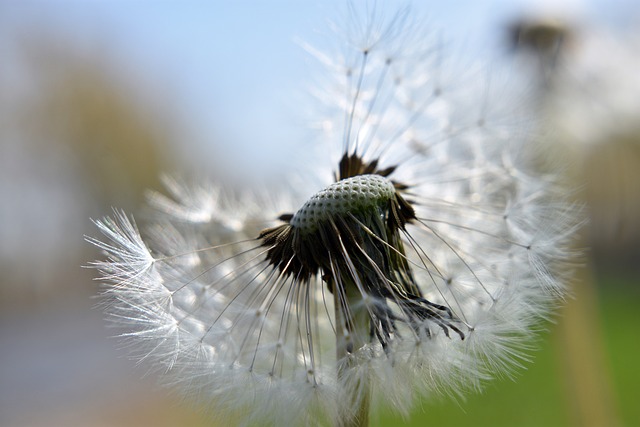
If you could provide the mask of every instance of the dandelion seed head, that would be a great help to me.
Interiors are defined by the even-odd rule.
[[[563,263],[571,257],[565,247],[579,224],[552,176],[537,174],[525,149],[530,141],[496,119],[487,96],[474,101],[467,86],[457,93],[453,73],[445,72],[440,43],[431,46],[403,12],[386,20],[369,10],[359,25],[347,26],[346,53],[320,56],[334,78],[313,93],[319,96],[315,120],[322,132],[322,156],[313,153],[304,165],[310,175],[293,181],[312,197],[297,200],[286,187],[233,195],[219,186],[166,179],[169,196],[152,195],[153,223],[143,234],[122,212],[97,223],[106,240],[88,239],[107,253],[107,260],[96,263],[106,287],[106,310],[112,321],[126,328],[124,336],[139,362],[159,371],[166,382],[200,398],[218,412],[241,414],[246,423],[296,425],[353,420],[362,415],[358,410],[366,401],[383,402],[406,414],[418,396],[441,394],[457,397],[470,390],[477,390],[494,375],[508,375],[525,361],[537,322],[548,317],[553,304],[564,292]],[[318,185],[333,170],[333,181]]]

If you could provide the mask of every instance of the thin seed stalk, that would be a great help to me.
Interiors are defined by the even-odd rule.
[[[343,276],[343,282],[353,286],[346,286],[342,289],[334,288],[334,300],[336,320],[336,344],[338,365],[338,382],[345,388],[345,399],[351,400],[352,413],[341,417],[335,427],[364,427],[369,426],[370,386],[365,376],[350,375],[350,370],[359,368],[360,359],[353,354],[365,344],[365,340],[369,333],[370,319],[367,310],[363,305],[361,295],[355,284]],[[350,378],[357,378],[357,380],[347,380]]]

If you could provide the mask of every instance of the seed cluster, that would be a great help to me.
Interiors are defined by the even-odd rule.
[[[319,222],[330,218],[334,216],[367,209],[376,206],[382,201],[388,201],[394,196],[396,189],[391,181],[379,175],[371,174],[367,175],[360,175],[344,179],[332,184],[314,195],[301,207],[291,220],[289,224],[303,232],[310,232],[315,230]]]

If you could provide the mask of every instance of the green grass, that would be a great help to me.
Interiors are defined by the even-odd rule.
[[[609,367],[613,381],[616,400],[620,418],[625,426],[640,426],[640,338],[638,330],[640,326],[640,281],[633,283],[626,283],[626,292],[622,286],[612,286],[613,291],[601,292],[602,323],[605,345],[608,350]]]

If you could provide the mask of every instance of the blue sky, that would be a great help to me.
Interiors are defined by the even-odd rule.
[[[255,140],[269,145],[302,137],[302,131],[290,114],[296,110],[296,97],[310,81],[309,74],[314,72],[313,59],[300,47],[299,39],[314,44],[321,43],[327,31],[326,22],[340,14],[343,1],[183,1],[112,0],[60,1],[0,0],[0,31],[30,31],[37,28],[52,28],[88,49],[105,49],[115,54],[125,72],[166,91],[166,100],[181,118],[190,133],[184,138],[203,147],[214,134],[235,144],[256,146]],[[462,55],[476,55],[496,46],[502,25],[522,10],[534,10],[540,2],[497,0],[479,1],[455,0],[450,2],[440,1],[413,2],[412,7],[432,21],[459,48]],[[615,2],[571,0],[562,2],[564,9],[579,11],[587,16],[616,19],[632,6],[630,0]]]

